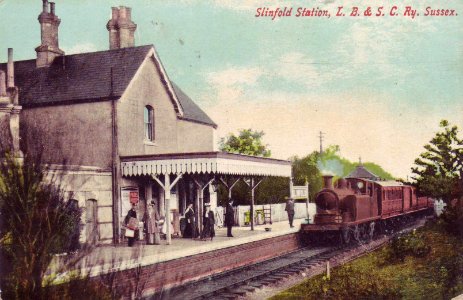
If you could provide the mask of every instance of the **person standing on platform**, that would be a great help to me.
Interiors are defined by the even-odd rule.
[[[215,231],[214,226],[215,224],[214,213],[211,211],[209,202],[208,204],[207,202],[205,205],[205,211],[203,217],[203,229],[201,233],[201,240],[205,240],[204,241],[208,238],[210,238],[212,242],[214,235],[215,237]]]
[[[225,218],[225,224],[227,227],[227,237],[233,237],[232,232],[232,228],[234,224],[234,214],[233,201],[234,200],[230,199],[228,205],[227,203]]]
[[[290,198],[288,198],[285,209],[286,213],[287,211],[289,223],[291,228],[293,228],[293,221],[295,212],[294,207],[294,199]]]
[[[128,239],[128,247],[132,247],[135,241],[136,232],[138,229],[138,223],[136,209],[136,203],[132,203],[132,207],[128,212],[124,220],[124,224],[125,224],[128,230],[126,230],[126,236]]]
[[[143,218],[145,228],[147,236],[146,235],[147,244],[160,244],[160,231],[158,227],[158,223],[160,219],[159,215],[156,209],[155,204],[156,203],[152,202],[151,203],[148,207],[148,209]]]
[[[186,222],[183,237],[186,238],[195,238],[196,236],[195,214],[195,213],[193,209],[193,204],[189,204],[186,209],[184,214],[185,222]]]

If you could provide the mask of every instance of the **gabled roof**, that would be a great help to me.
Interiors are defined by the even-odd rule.
[[[346,178],[362,178],[375,180],[379,178],[380,177],[376,175],[368,170],[362,165],[358,165]]]
[[[142,46],[62,56],[56,58],[49,67],[36,68],[36,60],[14,61],[15,75],[15,83],[19,88],[19,102],[23,107],[45,106],[107,100],[120,97],[124,92],[151,50],[156,57],[153,45]],[[169,94],[174,104],[178,102],[181,107],[175,110],[181,112],[180,118],[209,125],[217,126],[192,100],[169,80],[162,68],[166,88],[175,87]],[[6,71],[6,63],[2,63],[0,69]]]
[[[194,103],[192,99],[181,90],[176,84],[172,82],[172,86],[177,97],[184,111],[183,119],[204,123],[212,125],[217,126],[210,118],[199,106]]]

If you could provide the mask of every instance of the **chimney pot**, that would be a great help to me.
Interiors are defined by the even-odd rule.
[[[50,5],[51,15],[55,15],[55,3],[54,2],[50,2]]]
[[[126,7],[126,16],[127,20],[131,21],[131,9],[130,7]]]
[[[119,9],[116,7],[112,7],[112,20],[117,20],[119,15]]]
[[[15,85],[14,80],[14,69],[13,54],[13,50],[12,48],[8,48],[8,54],[7,73],[8,71],[7,78],[7,87],[10,88],[14,88]]]
[[[6,79],[5,72],[1,70],[0,71],[0,97],[5,97],[6,95]]]
[[[44,13],[48,13],[48,0],[43,0],[43,11]]]
[[[127,17],[127,10],[125,9],[128,9],[124,6],[120,6],[119,13],[119,18],[124,19],[128,18]]]

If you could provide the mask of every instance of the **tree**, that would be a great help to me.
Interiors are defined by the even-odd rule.
[[[309,184],[309,198],[313,200],[315,195],[322,187],[322,182],[321,173],[318,167],[318,163],[320,155],[320,153],[316,151],[312,152],[312,153],[301,158],[295,156],[291,158],[292,163],[293,177],[293,181],[295,185],[304,185],[307,181]]]
[[[268,145],[264,145],[262,139],[265,133],[262,131],[255,131],[251,129],[242,129],[237,136],[233,134],[229,134],[226,138],[222,138],[220,142],[220,150],[225,152],[236,153],[254,156],[269,157],[271,156],[271,151],[267,149]],[[284,197],[288,195],[288,181],[284,178],[276,178],[271,177],[263,179],[263,181],[256,190],[256,204],[271,203],[279,202],[284,200]],[[233,190],[232,196],[236,204],[248,204],[249,202],[250,192],[248,186],[240,181]],[[225,199],[228,197],[224,189],[219,192],[219,199]]]
[[[223,151],[233,153],[238,153],[247,155],[269,157],[271,156],[271,151],[267,149],[268,145],[263,145],[262,138],[265,133],[262,131],[255,131],[251,129],[244,129],[240,131],[238,136],[233,134],[229,134],[226,138],[222,138],[220,142],[220,150]]]
[[[20,160],[7,151],[0,161],[0,210],[1,222],[0,226],[1,262],[2,267],[0,271],[1,287],[4,296],[9,299],[45,299],[43,286],[45,273],[52,259],[54,254],[74,250],[73,239],[78,236],[81,213],[74,201],[68,201],[64,191],[60,186],[59,177],[55,175],[36,157],[25,155],[24,159]]]
[[[441,120],[440,125],[441,131],[437,132],[435,136],[424,147],[426,151],[422,153],[415,161],[416,167],[412,167],[412,172],[418,176],[412,177],[415,179],[419,190],[423,193],[434,198],[440,198],[449,205],[451,200],[462,196],[461,185],[458,189],[463,173],[463,140],[458,135],[459,131],[457,126],[451,126],[447,120]]]

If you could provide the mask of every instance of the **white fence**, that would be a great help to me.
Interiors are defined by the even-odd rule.
[[[263,213],[264,209],[271,209],[271,222],[277,222],[284,221],[288,220],[288,216],[285,210],[285,203],[281,203],[277,204],[257,205],[254,206],[255,225],[264,224],[264,215]],[[245,206],[239,206],[235,207],[235,224],[239,226],[247,226],[246,221],[246,214],[250,214],[250,206],[249,205]],[[307,208],[306,203],[295,203],[295,219],[302,218],[307,218]],[[222,226],[224,217],[223,218],[224,211],[224,207],[216,207],[216,223],[218,226]],[[309,218],[312,219],[316,211],[315,203],[309,203]]]

